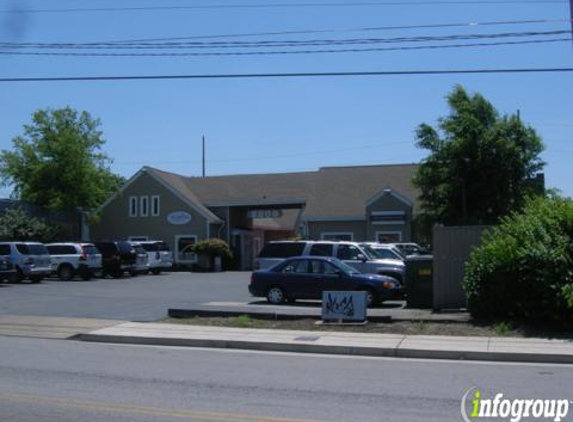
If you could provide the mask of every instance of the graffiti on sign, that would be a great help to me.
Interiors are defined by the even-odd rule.
[[[353,321],[366,321],[366,292],[332,291],[324,291],[322,299],[322,320]]]

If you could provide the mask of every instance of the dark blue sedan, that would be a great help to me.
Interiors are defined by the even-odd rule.
[[[402,294],[402,287],[394,278],[378,275],[360,273],[353,268],[335,258],[317,257],[296,257],[287,259],[266,270],[253,272],[249,286],[250,293],[256,297],[266,297],[270,303],[278,304],[299,299],[322,299],[322,291],[366,291],[368,304],[379,303],[385,300],[399,298]]]

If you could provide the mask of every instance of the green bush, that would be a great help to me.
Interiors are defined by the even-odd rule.
[[[500,225],[488,231],[484,236],[482,245],[473,252],[467,265],[464,286],[467,296],[469,309],[474,317],[488,319],[509,320],[533,323],[561,323],[573,321],[573,200],[553,196],[548,198],[540,197],[530,200],[522,212],[512,214],[502,220]]]
[[[210,257],[214,257],[218,256],[224,259],[232,259],[232,255],[233,256],[228,244],[224,241],[220,239],[213,238],[197,242],[193,248],[193,252],[198,255],[202,255]]]

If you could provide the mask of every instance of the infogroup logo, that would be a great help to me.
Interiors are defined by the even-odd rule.
[[[571,402],[569,399],[505,399],[503,393],[497,393],[491,398],[487,399],[483,397],[482,391],[478,387],[473,387],[466,391],[462,398],[461,405],[461,416],[465,422],[473,422],[490,418],[506,419],[512,422],[519,422],[523,420],[545,420],[557,422],[561,421],[567,416]]]

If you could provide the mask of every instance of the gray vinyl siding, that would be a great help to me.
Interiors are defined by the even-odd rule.
[[[410,241],[411,237],[412,208],[403,202],[393,196],[389,195],[387,196],[382,196],[368,206],[366,208],[367,223],[366,224],[366,241],[376,241],[376,232],[398,232],[402,233],[402,241]],[[405,224],[377,224],[372,222],[370,218],[372,212],[381,212],[393,211],[403,211],[405,218]]]
[[[131,236],[147,236],[151,239],[164,240],[174,252],[175,248],[175,236],[182,235],[196,235],[198,240],[207,239],[208,223],[206,218],[146,173],[142,173],[139,177],[130,184],[122,193],[117,196],[105,207],[100,212],[97,223],[91,226],[91,240],[106,239],[127,239]],[[129,217],[129,205],[130,197],[136,197],[149,196],[149,207],[151,207],[151,197],[156,195],[160,196],[160,216],[152,217],[150,212],[148,217],[133,217]],[[185,211],[193,217],[187,225],[172,225],[167,222],[167,215],[176,211]]]
[[[344,233],[349,232],[353,233],[353,241],[363,241],[367,240],[366,238],[365,221],[346,221],[342,222],[308,222],[309,240],[321,240],[322,233]]]

